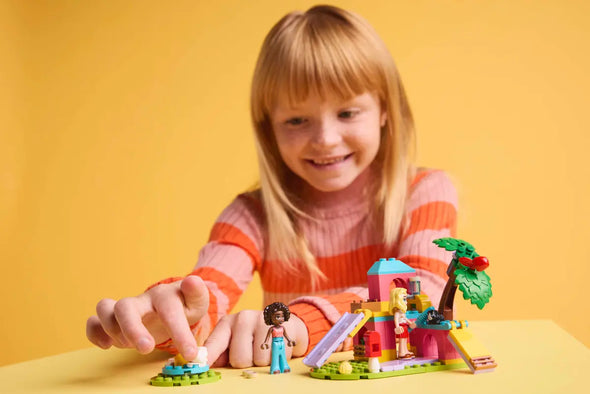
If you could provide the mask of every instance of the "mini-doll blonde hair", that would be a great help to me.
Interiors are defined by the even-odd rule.
[[[255,133],[260,175],[260,185],[268,232],[266,249],[267,259],[285,261],[288,268],[298,271],[302,268],[308,271],[314,286],[324,277],[297,224],[297,217],[307,216],[297,207],[296,191],[290,190],[288,179],[293,175],[282,160],[273,134],[270,114],[279,98],[288,100],[292,104],[304,101],[310,93],[318,93],[322,98],[331,93],[344,100],[368,92],[376,92],[382,108],[387,114],[386,125],[382,128],[380,146],[375,160],[372,164],[382,176],[381,182],[370,192],[374,195],[373,214],[387,250],[397,241],[402,223],[411,169],[411,151],[414,147],[414,129],[413,120],[404,89],[394,62],[385,44],[368,22],[356,14],[331,6],[315,6],[304,12],[293,12],[286,15],[273,27],[264,40],[255,69],[251,91],[251,112]]]
[[[403,302],[403,295],[407,296],[407,290],[402,287],[397,287],[390,290],[389,305],[389,313],[394,314],[396,310],[400,310],[404,314],[407,310],[407,304]]]

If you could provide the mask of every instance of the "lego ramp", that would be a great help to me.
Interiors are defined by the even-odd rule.
[[[303,363],[308,366],[318,368],[322,366],[326,360],[344,340],[349,333],[352,332],[364,317],[364,313],[355,313],[353,314],[346,312],[334,325],[330,330],[320,341],[308,355],[304,358]]]
[[[490,372],[494,370],[497,365],[494,359],[490,356],[489,352],[477,338],[476,338],[468,327],[458,329],[454,327],[449,332],[448,339],[466,363],[473,373]]]

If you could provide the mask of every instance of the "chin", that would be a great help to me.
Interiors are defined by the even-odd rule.
[[[320,183],[312,183],[308,182],[312,187],[321,192],[335,192],[340,191],[345,189],[352,184],[353,180],[348,181],[331,182],[327,183],[324,182]]]

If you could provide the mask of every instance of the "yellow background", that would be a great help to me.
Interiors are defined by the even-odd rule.
[[[309,1],[223,1],[219,2],[189,1],[0,1],[0,258],[2,268],[0,336],[3,340],[0,365],[89,346],[84,333],[85,321],[100,298],[134,295],[161,278],[189,273],[215,219],[235,195],[256,181],[257,171],[248,110],[249,86],[256,56],[266,32],[286,12],[315,4]],[[586,297],[589,277],[590,183],[588,118],[590,80],[589,23],[590,7],[585,1],[445,1],[333,1],[366,17],[380,33],[394,55],[403,78],[417,122],[419,164],[447,170],[456,182],[460,198],[459,234],[490,259],[494,296],[483,312],[458,300],[461,317],[468,319],[552,319],[584,343],[590,345],[590,320]],[[260,308],[261,294],[256,280],[237,307]]]

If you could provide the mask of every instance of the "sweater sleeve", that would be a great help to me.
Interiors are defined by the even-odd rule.
[[[421,279],[421,290],[428,295],[433,305],[438,305],[443,290],[448,277],[446,273],[448,265],[452,258],[452,253],[438,247],[431,241],[443,237],[454,237],[456,233],[458,201],[456,190],[445,172],[438,170],[422,170],[417,175],[410,188],[410,193],[406,207],[406,217],[409,221],[403,231],[399,245],[398,259],[414,268]]]
[[[209,291],[209,306],[207,315],[190,327],[199,343],[203,343],[219,320],[231,311],[252,279],[254,270],[258,269],[261,263],[261,258],[263,247],[261,207],[257,199],[250,194],[242,194],[235,199],[221,214],[212,228],[208,242],[200,251],[198,261],[194,269],[189,275],[197,275],[203,280]],[[170,339],[156,346],[156,348],[173,353],[178,353]],[[183,279],[181,277],[166,279],[157,283],[169,283]]]
[[[435,238],[454,236],[456,231],[457,197],[455,189],[449,178],[443,171],[433,170],[421,170],[411,184],[405,212],[407,224],[402,232],[398,246],[398,259],[413,267],[421,278],[422,291],[429,296],[433,305],[437,305],[447,279],[446,270],[451,258],[451,253],[437,247],[432,242]],[[309,341],[307,351],[311,350],[331,328],[344,312],[350,312],[350,302],[368,299],[368,290],[364,288],[351,288],[341,293],[325,296],[299,297],[291,303],[290,310],[304,321],[308,329]],[[344,350],[349,350],[351,343],[345,344]]]

